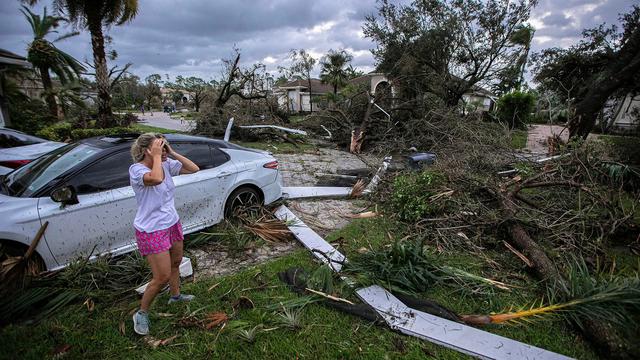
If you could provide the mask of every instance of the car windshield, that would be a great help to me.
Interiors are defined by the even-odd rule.
[[[74,143],[60,148],[48,153],[8,174],[3,180],[3,190],[9,195],[14,196],[29,197],[43,187],[92,155],[99,151],[98,148],[86,144]]]

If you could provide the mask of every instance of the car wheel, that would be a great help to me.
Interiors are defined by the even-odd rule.
[[[262,204],[262,200],[258,191],[250,187],[242,187],[233,191],[226,201],[225,208],[225,218],[229,219],[236,216],[257,211],[257,208]]]

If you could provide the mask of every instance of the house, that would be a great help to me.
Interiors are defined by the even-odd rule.
[[[333,87],[329,84],[322,83],[320,79],[311,78],[311,91],[309,91],[309,82],[306,80],[296,80],[290,81],[274,88],[273,93],[278,97],[278,103],[281,108],[286,108],[293,112],[310,112],[309,100],[310,96],[320,96],[333,92]],[[385,74],[373,72],[353,79],[348,82],[351,84],[366,86],[372,95],[384,87],[390,86],[390,82],[387,78]],[[321,110],[324,107],[322,102],[313,101],[313,111]]]
[[[485,89],[478,86],[473,86],[471,90],[462,95],[462,101],[464,105],[465,109],[477,112],[487,112],[492,111],[496,100],[496,97],[489,91]]]
[[[7,70],[13,67],[24,68],[31,68],[31,64],[23,57],[3,49],[0,49],[0,78],[1,76],[0,83],[5,84],[6,69]],[[10,126],[10,123],[7,100],[6,96],[4,86],[0,86],[0,127]]]
[[[333,92],[333,88],[328,84],[324,84],[318,79],[310,79],[311,87],[309,90],[309,81],[305,80],[292,80],[274,88],[274,93],[278,99],[278,103],[281,108],[285,108],[294,113],[301,112],[309,112],[311,108],[310,103],[310,96],[317,96],[324,95],[328,92]],[[321,107],[314,104],[314,110],[317,110]]]
[[[329,92],[333,92],[332,86],[328,84],[324,84],[318,79],[311,79],[311,93],[308,89],[308,82],[305,80],[298,80],[290,81],[274,88],[274,93],[278,98],[279,107],[288,109],[292,112],[306,112],[310,111],[309,102],[309,96],[323,95]],[[351,79],[348,83],[365,87],[373,95],[381,91],[390,91],[392,96],[396,94],[396,89],[392,81],[384,73],[373,72]],[[474,86],[473,89],[463,95],[463,102],[467,108],[471,107],[473,111],[487,112],[493,109],[495,101],[495,96],[489,91],[480,87]],[[316,111],[322,109],[322,104],[314,102],[313,110]]]
[[[637,131],[640,124],[640,94],[633,94],[629,93],[625,98],[615,114],[615,119],[612,126],[615,130],[626,131]]]

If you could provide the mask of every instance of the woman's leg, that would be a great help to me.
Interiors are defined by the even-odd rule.
[[[171,274],[171,256],[168,251],[160,253],[147,255],[147,261],[149,262],[153,276],[144,293],[141,302],[141,310],[146,312],[156,296],[169,281]]]
[[[176,296],[180,294],[180,279],[179,268],[182,260],[183,254],[183,241],[174,241],[169,252],[170,252],[171,269],[170,274],[169,283],[170,289],[170,293],[172,296]]]

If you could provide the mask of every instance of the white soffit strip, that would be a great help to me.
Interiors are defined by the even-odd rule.
[[[361,300],[374,308],[385,320],[392,329],[397,330],[405,334],[420,338],[482,359],[571,359],[571,358],[536,347],[455,322],[413,309],[408,307],[393,295],[380,286],[375,285],[355,291]]]
[[[281,205],[275,212],[275,216],[281,220],[287,222],[289,228],[294,235],[305,247],[311,251],[314,256],[330,266],[334,271],[338,272],[342,269],[342,264],[345,260],[345,256],[343,255],[314,231],[311,229],[286,207]]]
[[[455,322],[410,308],[380,286],[375,285],[355,291],[361,300],[374,308],[385,320],[392,329],[425,340],[483,359],[509,360],[514,359],[546,360],[553,359],[572,359],[565,356]],[[289,228],[297,239],[317,258],[331,267],[334,271],[339,272],[347,258],[311,229],[284,205],[276,210],[275,215],[278,219],[287,222]],[[344,281],[350,282],[348,278],[343,277]]]
[[[284,127],[273,125],[245,125],[243,126],[239,126],[239,128],[249,129],[260,128],[270,128],[279,130],[291,133],[302,135],[307,135],[307,132],[302,130],[286,128]]]
[[[283,187],[282,190],[284,197],[288,199],[308,198],[323,197],[347,197],[351,194],[352,188],[350,187]]]

